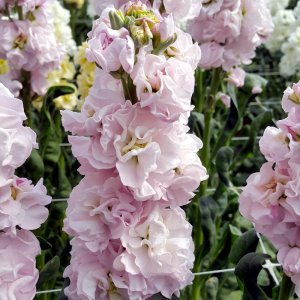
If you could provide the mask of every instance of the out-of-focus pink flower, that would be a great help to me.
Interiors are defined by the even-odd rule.
[[[12,94],[16,97],[18,97],[21,89],[23,87],[20,81],[20,72],[17,70],[10,70],[10,71],[4,74],[0,75],[0,83],[4,85],[5,87],[9,89]]]
[[[42,223],[48,218],[48,210],[45,206],[51,202],[51,197],[47,196],[46,189],[41,179],[35,186],[28,179],[20,178],[15,176],[12,184],[6,187],[10,192],[8,198],[5,189],[0,193],[0,230],[10,228],[15,232],[17,226],[27,230],[33,230],[39,228]]]
[[[285,112],[290,112],[293,107],[300,107],[300,82],[293,84],[292,88],[288,87],[284,92],[284,94],[282,100],[282,107]]]
[[[193,18],[198,16],[201,8],[202,6],[202,2],[197,0],[175,0],[177,1],[171,0],[154,0],[153,5],[153,7],[157,9],[163,4],[163,5],[167,14],[172,14],[176,20],[187,19]]]
[[[139,53],[137,62],[131,75],[133,81],[136,86],[138,99],[142,108],[149,107],[154,115],[159,116],[160,118],[172,121],[178,119],[181,114],[192,110],[192,107],[190,103],[194,87],[194,72],[190,65],[174,58],[165,59],[167,57],[150,54],[147,55],[146,48],[142,48]]]
[[[236,67],[238,68],[232,68],[228,73],[228,79],[227,77],[228,82],[236,86],[236,87],[240,87],[244,86],[244,83],[246,74],[244,70],[240,68]]]
[[[206,69],[220,67],[227,71],[242,64],[249,64],[255,55],[255,49],[269,37],[273,29],[272,17],[263,0],[254,2],[249,0],[233,1],[204,1],[202,9],[198,17],[189,22],[188,29],[194,39],[199,42],[202,50],[202,57],[200,61],[200,67]],[[219,45],[218,58],[217,60],[214,53]],[[214,49],[215,51],[204,53],[210,49]],[[219,56],[222,52],[222,57]]]
[[[122,67],[127,73],[131,73],[134,63],[134,58],[135,50],[134,43],[127,30],[123,27],[119,30],[114,30],[110,28],[100,19],[94,21],[94,22],[92,31],[88,34],[88,43],[89,47],[86,52],[87,59],[91,62],[96,62],[101,68],[107,72],[116,71]]]
[[[230,96],[224,93],[220,92],[218,92],[216,96],[216,98],[222,101],[225,106],[225,107],[229,108],[231,104],[231,100]]]
[[[263,90],[261,86],[254,86],[252,89],[252,94],[261,94]]]
[[[185,220],[185,214],[183,210],[179,208],[175,209],[162,209],[157,206],[149,211],[147,209],[137,223],[128,227],[121,239],[122,244],[125,250],[122,254],[118,256],[113,265],[117,270],[124,271],[132,275],[141,275],[148,280],[166,297],[170,298],[174,294],[179,295],[179,290],[183,288],[192,282],[193,276],[190,270],[193,266],[194,256],[193,252],[194,247],[191,235],[192,226]]]
[[[18,299],[31,300],[35,297],[36,289],[36,285],[39,273],[36,267],[35,257],[40,253],[39,243],[35,236],[30,231],[24,230],[17,230],[15,235],[10,232],[0,232],[0,239],[0,294],[2,299],[14,300]]]

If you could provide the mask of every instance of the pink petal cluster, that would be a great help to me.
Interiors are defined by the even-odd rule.
[[[282,107],[288,114],[286,118],[277,122],[277,127],[267,127],[259,143],[261,152],[265,157],[267,161],[261,168],[260,172],[252,174],[247,180],[247,184],[242,193],[240,199],[240,211],[242,215],[254,223],[256,230],[266,236],[274,245],[279,250],[278,255],[278,260],[283,266],[285,273],[292,278],[292,280],[296,285],[296,293],[300,296],[300,241],[299,243],[300,223],[300,167],[300,144],[299,140],[300,132],[300,110],[298,94],[298,90],[300,81],[284,92],[282,103]]]
[[[140,1],[150,6],[150,1],[154,9],[158,10],[162,9],[164,11],[168,14],[172,14],[176,21],[180,21],[182,19],[190,19],[198,16],[200,12],[202,5],[202,0],[156,0],[152,1],[146,0],[142,0]],[[91,4],[96,14],[100,16],[103,11],[110,5],[112,5],[118,9],[128,1],[124,0],[107,0],[97,1],[93,0]]]
[[[15,169],[21,166],[29,156],[33,148],[37,148],[35,133],[28,127],[23,126],[23,122],[26,118],[24,113],[22,101],[14,97],[7,88],[0,84],[0,134],[1,142],[0,165],[0,291],[1,299],[15,300],[18,299],[30,300],[34,298],[36,289],[35,287],[38,277],[38,272],[35,266],[35,258],[40,252],[39,242],[29,230],[37,229],[46,219],[48,215],[48,211],[45,206],[51,202],[51,198],[46,195],[46,189],[43,185],[41,180],[34,186],[27,178],[20,178],[14,175]]]
[[[51,15],[47,12],[48,6],[51,1],[42,0],[38,1],[20,1],[8,3],[7,7],[9,11],[13,11],[16,4],[22,12],[23,19],[9,18],[0,18],[0,57],[8,61],[11,72],[25,71],[30,73],[30,80],[32,91],[40,95],[44,95],[48,87],[47,76],[50,71],[56,69],[60,66],[60,62],[64,55],[63,48],[57,43],[56,39]],[[23,79],[20,72],[19,79],[21,82]]]
[[[272,32],[273,28],[272,18],[264,0],[255,1],[249,0],[231,1],[233,0],[219,0],[215,1],[203,1],[201,10],[199,16],[190,21],[188,25],[188,30],[194,39],[199,42],[203,54],[199,64],[201,68],[206,69],[222,67],[225,71],[229,71],[232,67],[236,67],[242,64],[249,64],[254,57],[256,48],[260,45],[265,42]]]
[[[39,273],[36,267],[35,257],[40,254],[40,248],[39,243],[34,234],[29,231],[21,229],[16,231],[16,235],[9,232],[0,232],[0,291],[1,299],[14,300],[22,299],[27,300],[35,298],[37,278]]]
[[[117,11],[112,7],[106,10],[94,24],[88,40],[89,47],[86,56],[97,64],[96,78],[80,113],[63,111],[62,116],[64,128],[73,134],[69,138],[73,153],[81,165],[79,171],[84,177],[70,195],[64,229],[69,234],[74,237],[72,241],[71,263],[63,275],[70,278],[70,286],[65,289],[65,294],[71,299],[147,299],[159,292],[168,298],[179,294],[180,290],[192,282],[193,276],[190,270],[194,260],[191,226],[186,220],[185,213],[180,207],[189,203],[201,181],[207,179],[206,171],[197,154],[202,145],[202,141],[188,132],[187,119],[192,108],[191,99],[194,88],[194,72],[201,55],[199,47],[193,43],[190,36],[175,27],[171,14],[163,16],[141,2],[128,2],[117,12],[125,22],[130,22],[131,26],[113,29],[108,15]],[[174,41],[156,53],[157,47],[170,40]],[[137,30],[146,36],[135,36]],[[175,31],[178,38],[173,40]]]

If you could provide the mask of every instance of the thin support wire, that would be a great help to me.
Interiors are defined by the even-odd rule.
[[[38,291],[37,290],[36,295],[43,294],[54,293],[58,293],[62,291],[62,289],[51,289],[53,290]]]

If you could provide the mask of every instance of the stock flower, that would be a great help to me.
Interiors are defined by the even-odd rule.
[[[300,82],[293,84],[292,88],[288,87],[284,92],[284,94],[282,100],[282,107],[285,112],[290,112],[290,110],[294,107],[300,107]]]
[[[116,71],[122,67],[127,73],[131,73],[134,63],[134,43],[127,30],[123,27],[119,30],[114,30],[108,27],[109,26],[100,19],[94,22],[92,30],[88,35],[88,44],[89,46],[86,51],[86,56],[89,61],[98,64],[101,68],[107,72]]]
[[[179,208],[175,209],[162,209],[157,206],[142,214],[136,224],[127,227],[125,232],[121,239],[122,244],[125,249],[125,251],[115,259],[114,266],[117,270],[124,271],[132,275],[141,275],[152,283],[156,290],[162,293],[163,296],[170,298],[174,294],[179,295],[179,290],[192,282],[193,276],[190,269],[193,265],[194,257],[193,251],[194,247],[191,235],[192,226],[185,220],[185,214],[183,210]]]
[[[75,112],[71,112],[67,110],[61,112],[62,114],[62,122],[65,129],[71,132],[75,135],[80,135],[87,136],[97,134],[100,130],[102,126],[102,119],[108,114],[112,113],[116,104],[124,104],[125,102],[121,81],[114,78],[106,72],[98,68],[95,72],[95,84],[91,87],[88,95],[81,109],[81,113]]]
[[[243,64],[249,64],[254,56],[256,47],[265,42],[270,35],[273,29],[273,25],[271,15],[263,0],[254,2],[249,0],[242,0],[240,1],[203,1],[203,8],[200,12],[199,16],[190,21],[188,25],[188,30],[194,39],[199,42],[203,54],[200,63],[200,67],[207,69],[221,67],[226,71]],[[214,52],[207,52],[209,48]]]
[[[36,267],[35,257],[40,253],[39,243],[35,236],[31,232],[24,230],[17,230],[15,235],[10,232],[0,232],[0,294],[2,299],[13,300],[20,299],[31,300],[35,297],[36,289],[36,285],[39,273]]]
[[[48,210],[45,206],[51,202],[51,198],[46,195],[46,189],[43,185],[42,179],[34,186],[28,179],[20,178],[15,176],[11,185],[6,187],[10,193],[8,198],[4,188],[0,194],[0,230],[10,228],[15,232],[17,226],[27,230],[33,230],[39,228],[42,223],[47,219],[48,214]]]
[[[77,236],[78,240],[81,240],[90,251],[94,252],[103,251],[108,247],[111,240],[119,239],[122,235],[126,226],[130,225],[138,216],[138,212],[141,208],[141,204],[135,201],[131,194],[122,184],[120,180],[112,170],[99,173],[88,174],[71,193],[67,210],[67,218],[65,222],[64,230],[72,236]]]
[[[131,188],[136,198],[142,200],[152,199],[157,200],[163,199],[168,200],[169,191],[172,200],[170,205],[184,205],[193,195],[192,191],[198,186],[199,182],[207,178],[206,172],[197,155],[197,151],[202,147],[201,141],[192,135],[187,134],[188,128],[180,123],[168,123],[161,121],[152,115],[146,110],[126,102],[126,105],[103,118],[101,132],[91,138],[71,136],[69,140],[72,145],[72,151],[82,165],[80,171],[84,173],[95,170],[117,168],[123,184]],[[195,188],[187,192],[191,187]]]
[[[267,127],[265,130],[263,135],[259,142],[260,150],[267,160],[271,162],[277,162],[282,161],[286,159],[289,152],[289,144],[287,135],[280,129],[279,129],[275,127]]]
[[[160,118],[172,121],[178,119],[181,114],[192,110],[191,101],[191,97],[193,93],[194,85],[194,72],[190,65],[174,58],[167,59],[165,56],[160,56],[146,53],[146,49],[142,48],[139,53],[136,65],[135,65],[131,76],[136,87],[138,100],[139,99],[142,108],[149,107],[152,113]]]
[[[232,68],[228,73],[228,79],[227,77],[228,82],[236,86],[236,87],[240,87],[244,86],[244,83],[246,74],[244,70],[240,68]]]

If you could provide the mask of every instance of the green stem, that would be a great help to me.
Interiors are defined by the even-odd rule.
[[[127,82],[127,74],[124,73],[121,77],[122,87],[123,85],[123,90],[125,98],[125,100],[131,100],[130,92]]]
[[[203,147],[201,151],[201,157],[203,165],[205,166],[209,173],[211,157],[210,156],[212,131],[211,124],[214,115],[216,95],[218,91],[221,82],[222,76],[221,77],[222,72],[221,69],[214,69],[213,72],[212,79],[209,96],[206,100],[206,106],[204,112],[204,126],[203,143]],[[201,246],[202,236],[200,214],[199,207],[198,205],[195,213],[194,236],[195,248],[197,252]],[[196,276],[193,283],[192,292],[192,299],[197,300],[201,299],[200,290],[201,292],[201,281],[199,276]],[[198,197],[194,197],[198,201],[199,197],[204,196],[206,192],[208,184],[207,180],[201,183],[199,192]],[[198,253],[196,252],[196,258],[194,266],[194,273],[200,272],[201,266],[200,252]],[[201,77],[197,76],[197,80],[200,81]],[[197,82],[197,84],[202,84],[202,82]]]
[[[30,76],[31,76],[29,72],[23,71],[22,74],[23,74],[23,78],[22,83],[23,87],[21,91],[21,98],[23,102],[24,108],[25,113],[27,117],[26,124],[30,127],[32,128],[33,124],[32,111],[32,102],[31,95]]]
[[[284,273],[281,283],[281,285],[278,300],[288,300],[291,295],[294,288],[294,284],[292,282],[290,277],[285,274]]]
[[[22,6],[17,6],[17,11],[19,20],[24,20],[23,11]]]

